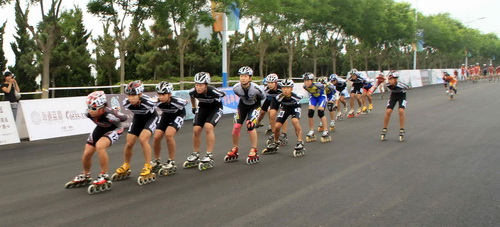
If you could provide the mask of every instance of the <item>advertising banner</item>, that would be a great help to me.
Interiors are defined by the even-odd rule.
[[[25,100],[19,101],[23,109],[23,113],[27,128],[30,140],[37,140],[53,138],[89,133],[94,129],[95,125],[90,119],[85,116],[87,109],[85,103],[86,97],[82,96],[83,97],[60,98],[33,100]]]
[[[10,103],[11,102],[5,101],[1,102],[0,103],[0,145],[3,145],[15,143],[19,143],[20,141],[17,129],[15,120],[14,119]]]

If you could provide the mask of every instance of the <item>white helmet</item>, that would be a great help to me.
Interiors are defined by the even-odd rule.
[[[160,83],[156,85],[156,90],[158,94],[170,94],[172,93],[174,89],[173,86],[170,82],[160,82]]]
[[[292,87],[292,88],[294,87],[294,83],[292,79],[287,79],[283,80],[281,84],[283,88],[284,87]]]
[[[248,66],[244,66],[242,67],[238,70],[238,74],[241,75],[247,75],[251,76],[253,75],[253,71],[252,68],[251,68]]]
[[[194,81],[195,83],[199,83],[202,84],[202,83],[206,84],[210,83],[210,74],[206,72],[200,72],[196,74],[195,73]]]
[[[265,79],[267,83],[272,82],[278,82],[278,78],[279,79],[277,74],[273,73],[272,73],[268,75],[267,76]]]
[[[314,80],[315,76],[313,73],[307,72],[302,75],[303,80]]]
[[[87,96],[86,101],[87,106],[90,110],[90,108],[96,109],[104,107],[107,101],[104,91],[94,91]]]
[[[141,81],[137,80],[136,81],[130,82],[125,89],[125,94],[130,95],[138,95],[143,93],[144,89],[144,87]]]

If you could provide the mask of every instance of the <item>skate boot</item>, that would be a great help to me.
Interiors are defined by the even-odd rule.
[[[452,92],[449,92],[449,99],[452,100],[454,95],[453,94]]]
[[[288,141],[287,135],[286,133],[282,133],[279,138],[279,146],[283,146],[287,145]]]
[[[247,165],[251,165],[254,164],[259,163],[260,159],[257,153],[258,151],[257,149],[253,147],[250,151],[248,156],[247,157],[246,161]]]
[[[348,118],[354,118],[355,116],[354,111],[355,110],[351,109],[348,114]]]
[[[318,132],[324,131],[324,128],[322,122],[320,122],[318,126],[318,130],[317,128]]]
[[[381,141],[385,141],[385,138],[388,130],[386,129],[388,128],[383,128],[382,131],[380,139],[381,137]]]
[[[344,118],[342,112],[338,112],[336,116],[336,119],[339,120],[343,120]]]
[[[262,123],[259,123],[255,124],[255,127],[256,129],[264,126]]]
[[[177,166],[175,165],[175,161],[169,159],[166,163],[162,164],[160,169],[158,171],[158,175],[161,176],[165,176],[175,174],[177,170]]]
[[[405,131],[402,127],[399,132],[399,139],[402,143],[405,139],[404,137],[405,135]]]
[[[323,133],[320,140],[321,140],[322,143],[331,142],[331,140],[332,140],[330,135],[328,131],[323,131]]]
[[[214,162],[212,153],[208,153],[208,151],[205,156],[201,159],[199,164],[198,165],[198,169],[201,171],[210,169],[214,167]]]
[[[373,104],[369,104],[368,110],[369,114],[373,109]]]
[[[194,152],[189,156],[188,156],[186,161],[183,164],[183,168],[191,168],[197,166],[198,166],[199,162],[199,152]]]
[[[266,142],[266,145],[270,145],[269,144],[274,142],[274,134],[273,134],[269,135],[269,136]]]
[[[334,132],[333,131],[335,130],[335,121],[333,120],[331,120],[329,125],[330,131]]]
[[[160,170],[158,169],[161,169],[161,159],[153,159],[151,162],[152,172],[156,173]]]
[[[73,188],[86,186],[91,183],[92,180],[90,176],[90,173],[84,174],[86,173],[82,173],[78,175],[73,179],[65,184],[65,188],[68,189]]]
[[[361,110],[361,114],[367,114],[368,113],[367,109],[368,110],[366,106],[363,106]]]
[[[276,153],[278,151],[279,147],[279,145],[273,141],[271,143],[267,145],[267,146],[262,152],[263,155]]]
[[[295,157],[300,157],[305,155],[306,151],[306,150],[304,146],[304,142],[302,141],[297,141],[297,142],[294,148],[293,155]]]
[[[311,130],[306,136],[306,142],[312,142],[316,141],[316,138],[313,130]]]
[[[152,173],[152,168],[150,164],[148,163],[146,163],[141,171],[140,175],[137,179],[137,183],[140,185],[142,185],[156,181],[156,175],[153,171]]]
[[[239,156],[238,155],[238,149],[237,147],[233,147],[227,154],[224,158],[224,162],[232,162],[237,160]]]
[[[125,179],[129,177],[131,173],[130,167],[129,163],[125,163],[115,171],[117,172],[113,174],[111,178],[112,180],[113,181],[117,181]]]
[[[269,135],[273,133],[272,130],[271,126],[270,124],[265,132],[265,134]]]
[[[111,190],[112,185],[112,181],[110,181],[109,175],[106,173],[100,173],[97,179],[94,180],[87,190],[88,194],[92,195],[97,193]]]
[[[360,108],[359,107],[354,117],[359,117],[362,113],[362,109]]]

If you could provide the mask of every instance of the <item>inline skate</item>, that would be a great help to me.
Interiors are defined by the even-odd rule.
[[[233,147],[227,154],[224,158],[224,162],[232,162],[237,160],[239,156],[238,155],[238,147]]]
[[[77,175],[74,179],[70,181],[65,184],[65,188],[68,189],[72,188],[81,187],[89,185],[92,181],[91,176],[90,178],[90,173],[86,174],[84,173],[80,173],[82,174]]]
[[[351,109],[348,114],[348,118],[354,118],[355,116],[354,111],[355,110]]]
[[[324,128],[322,122],[320,122],[317,129],[318,132],[324,131]]]
[[[331,132],[332,130],[332,133],[335,129],[335,120],[331,120],[329,126]]]
[[[152,171],[151,165],[148,163],[146,163],[141,171],[140,175],[137,179],[137,183],[140,185],[142,185],[156,181],[156,174],[153,172]]]
[[[98,177],[92,183],[88,188],[87,190],[88,194],[92,195],[97,193],[111,190],[112,185],[112,181],[110,181],[109,176],[107,173],[100,173]]]
[[[210,169],[214,167],[214,162],[212,153],[208,153],[207,151],[207,153],[200,161],[198,165],[198,169],[201,171]]]
[[[385,141],[385,138],[388,130],[386,129],[388,128],[383,128],[382,131],[380,139],[381,137],[381,141]]]
[[[161,168],[161,159],[153,159],[151,162],[152,172],[157,173],[158,173],[158,172]]]
[[[125,179],[129,177],[131,173],[130,167],[129,163],[124,163],[122,166],[117,169],[115,173],[111,176],[112,181],[117,181]]]
[[[271,125],[269,125],[265,132],[266,135],[269,135],[273,133],[272,130]]]
[[[361,110],[361,114],[362,114],[365,115],[363,114],[368,114],[368,110],[366,106],[363,106]]]
[[[353,116],[355,117],[359,117],[362,113],[363,112],[361,108],[358,108],[358,109],[355,115]]]
[[[405,136],[405,131],[402,127],[399,132],[399,140],[402,142],[406,139],[404,138]]]
[[[370,114],[373,109],[373,104],[369,104],[368,111]]]
[[[339,111],[337,114],[336,119],[339,120],[343,120],[344,118],[343,114],[341,114],[343,113]]]
[[[306,150],[304,146],[304,142],[302,141],[297,141],[297,142],[294,148],[293,155],[295,157],[300,157],[305,155],[306,154]]]
[[[270,145],[269,144],[274,142],[274,134],[270,134],[272,135],[269,135],[268,139],[266,141],[266,145]]]
[[[166,163],[162,164],[160,170],[159,168],[158,172],[157,172],[159,176],[165,176],[175,174],[177,170],[177,166],[175,165],[175,161],[173,160],[168,160]]]
[[[282,133],[279,138],[279,146],[283,146],[287,145],[288,141],[287,135],[286,133]]]
[[[322,143],[330,142],[332,140],[330,135],[328,131],[324,131],[322,135],[320,140],[321,140]]]
[[[183,164],[183,168],[191,168],[197,166],[198,166],[199,162],[199,152],[194,152],[189,156],[188,156],[186,161]]]
[[[259,163],[260,159],[257,153],[258,152],[256,148],[252,148],[250,151],[248,157],[247,155],[246,163],[247,165],[251,165],[254,164]]]
[[[316,137],[313,130],[311,130],[306,136],[306,142],[312,142],[316,141]]]
[[[267,145],[267,146],[262,152],[262,154],[266,155],[267,154],[273,154],[277,152],[279,148],[279,145],[273,141],[271,143]]]

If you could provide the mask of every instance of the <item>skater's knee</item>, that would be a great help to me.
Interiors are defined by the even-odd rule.
[[[238,123],[235,123],[233,127],[232,135],[236,135],[239,136],[240,134],[240,132],[242,125]]]
[[[309,118],[313,118],[315,110],[314,112],[314,109],[309,109],[308,112],[308,116]]]
[[[249,120],[248,119],[246,123],[247,128],[247,132],[248,130],[249,132],[254,130],[255,126],[255,123],[253,121]]]
[[[319,109],[317,114],[319,118],[323,118],[325,115],[325,114],[324,110]]]

